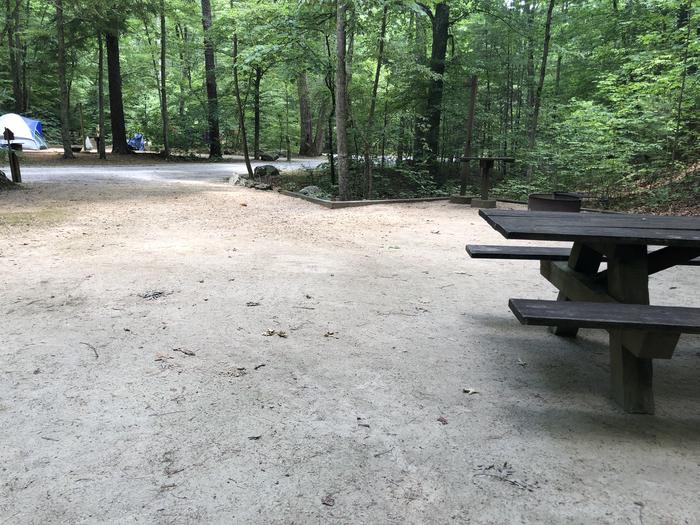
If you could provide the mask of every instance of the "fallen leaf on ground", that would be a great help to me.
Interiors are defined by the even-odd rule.
[[[518,359],[518,365],[523,366],[521,367],[526,367],[527,365],[527,363],[520,359]]]
[[[324,334],[324,337],[328,337],[326,338],[332,337],[337,338],[336,333],[337,332],[333,332],[329,331]]]
[[[471,388],[464,388],[463,391],[463,393],[470,395],[478,394],[481,393],[476,390]]]
[[[434,230],[430,232],[433,234],[438,234],[441,232],[438,230]]]
[[[240,203],[240,206],[245,207],[247,207],[247,203]]]
[[[256,302],[247,302],[246,305],[248,307],[253,307],[258,306],[262,303]]]
[[[276,334],[276,330],[271,329],[267,329],[262,335],[267,337],[272,336]]]
[[[277,334],[279,337],[283,338],[287,338],[288,336],[287,332],[282,331],[278,331]]]
[[[156,356],[155,361],[166,361],[170,359],[173,359],[173,356],[167,354],[161,353],[157,353]]]
[[[260,364],[256,366],[255,365],[254,370],[257,370],[261,368],[266,366],[266,364]]]
[[[322,504],[326,506],[334,506],[335,504],[335,500],[333,496],[331,495],[325,495],[321,500]]]
[[[256,436],[249,436],[248,439],[251,440],[257,440],[261,439],[262,435],[258,435]]]
[[[448,420],[443,416],[441,416],[436,420],[439,422],[443,425],[447,425],[448,424]]]

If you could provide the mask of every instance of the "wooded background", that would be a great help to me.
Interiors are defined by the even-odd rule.
[[[155,149],[178,154],[207,151],[212,157],[249,150],[250,156],[278,152],[312,156],[335,151],[332,175],[342,198],[371,196],[375,169],[381,177],[386,167],[424,168],[435,186],[454,183],[465,148],[473,155],[510,155],[519,162],[501,169],[498,191],[515,195],[557,189],[584,191],[605,198],[646,190],[649,198],[663,198],[669,187],[655,182],[697,176],[700,127],[700,37],[698,9],[690,0],[593,0],[416,2],[405,0],[304,1],[300,0],[144,0],[140,1],[6,0],[0,24],[0,109],[42,119],[49,141],[66,145],[81,142],[80,133],[95,137],[100,127],[101,89],[104,85],[104,134],[116,153],[126,153],[126,135],[142,132]],[[466,145],[471,93],[477,84],[471,145]]]

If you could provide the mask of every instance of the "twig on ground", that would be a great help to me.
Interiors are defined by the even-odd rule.
[[[80,342],[80,344],[82,344],[88,347],[94,352],[95,358],[99,358],[99,355],[96,348],[92,345],[89,343],[84,342]]]

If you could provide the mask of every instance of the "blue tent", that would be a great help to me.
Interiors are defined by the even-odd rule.
[[[127,146],[133,151],[145,151],[145,140],[143,134],[139,133],[136,133],[133,138],[129,139],[127,142]]]
[[[23,149],[34,150],[47,149],[48,145],[44,136],[41,122],[11,113],[0,116],[0,138],[5,128],[9,128],[14,134],[16,138],[11,142],[22,144]]]

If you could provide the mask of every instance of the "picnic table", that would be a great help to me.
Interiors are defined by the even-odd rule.
[[[627,411],[635,413],[654,413],[652,384],[652,358],[670,359],[682,333],[700,333],[700,308],[650,306],[648,279],[650,275],[678,265],[700,265],[700,217],[666,217],[645,215],[589,213],[537,212],[492,209],[480,211],[480,215],[507,239],[518,239],[574,242],[565,261],[567,250],[560,247],[497,247],[471,246],[472,256],[480,257],[540,260],[541,274],[560,291],[557,301],[511,299],[510,307],[522,323],[553,326],[557,335],[574,337],[580,327],[604,328],[610,332],[611,380],[613,398]],[[678,290],[680,294],[698,293],[691,290]],[[608,267],[601,271],[603,261]],[[651,246],[662,247],[651,251]]]
[[[511,157],[497,156],[490,156],[474,157],[470,156],[461,158],[461,162],[468,162],[472,160],[478,160],[479,162],[481,179],[480,190],[480,195],[483,200],[487,200],[489,195],[490,181],[490,171],[493,167],[495,162],[498,161],[509,163],[515,162],[515,158]]]

